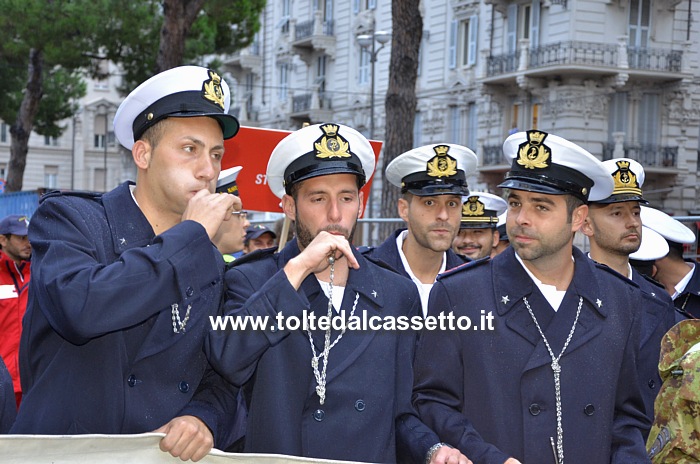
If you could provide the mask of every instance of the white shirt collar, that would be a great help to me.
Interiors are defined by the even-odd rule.
[[[679,295],[683,293],[686,287],[690,281],[694,273],[695,267],[694,263],[685,262],[690,266],[689,272],[674,286],[675,292],[672,298],[674,299],[678,297]]]
[[[427,317],[429,294],[434,282],[427,284],[422,283],[415,275],[412,271],[402,248],[403,243],[409,231],[405,230],[397,235],[396,241],[398,252],[405,270],[417,287],[420,295],[424,318],[426,315]],[[438,274],[443,273],[446,268],[446,253],[443,253],[442,263]]]

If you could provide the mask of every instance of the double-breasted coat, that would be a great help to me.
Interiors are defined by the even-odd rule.
[[[12,433],[28,434],[140,433],[152,431],[177,416],[191,414],[203,420],[213,432],[216,446],[226,447],[227,424],[235,414],[236,390],[211,370],[205,356],[203,342],[210,325],[209,317],[219,314],[223,289],[223,261],[201,224],[186,220],[157,236],[131,196],[130,183],[125,183],[105,195],[56,193],[44,197],[30,224],[29,237],[33,247],[32,278],[20,347],[20,365],[24,395]],[[181,320],[188,318],[183,332],[175,333],[173,329],[173,305],[177,305]]]
[[[245,448],[246,452],[275,453],[319,458],[376,462],[396,462],[398,446],[404,459],[422,463],[428,449],[438,441],[437,436],[418,420],[411,406],[412,370],[416,332],[409,330],[348,330],[329,352],[325,403],[321,404],[315,389],[317,385],[311,365],[312,351],[308,334],[302,327],[292,330],[277,326],[277,315],[301,317],[304,310],[327,317],[328,300],[313,273],[305,279],[297,292],[289,282],[282,267],[300,252],[295,239],[279,253],[260,251],[236,261],[226,274],[227,297],[225,313],[240,322],[257,316],[268,323],[266,330],[237,330],[213,331],[209,339],[209,357],[221,373],[235,385],[245,386],[249,410]],[[349,271],[341,307],[348,321],[357,297],[354,316],[386,320],[400,316],[422,320],[419,297],[414,283],[364,258],[359,252],[354,252],[360,267]],[[312,333],[316,354],[324,349],[324,331],[316,329]],[[334,328],[330,340],[336,340],[340,332]]]
[[[642,293],[612,271],[603,270],[574,248],[575,269],[573,279],[556,313],[509,248],[492,260],[477,261],[441,275],[431,291],[430,314],[453,311],[455,317],[468,316],[473,324],[469,330],[441,331],[422,331],[416,356],[414,402],[422,420],[437,432],[441,440],[456,446],[476,464],[502,464],[510,456],[526,463],[546,464],[555,462],[550,437],[557,439],[555,385],[551,357],[525,304],[526,298],[556,357],[561,353],[573,325],[579,304],[581,309],[574,333],[559,363],[561,367],[561,396],[564,458],[566,463],[648,463],[640,429],[648,426],[637,379],[636,353],[639,345],[639,308]],[[492,328],[481,324],[482,315],[493,315]]]
[[[397,248],[396,240],[399,234],[407,229],[398,229],[386,239],[383,243],[376,247],[365,247],[361,248],[362,253],[373,260],[380,261],[403,276],[410,279],[410,276],[405,269]],[[470,260],[458,254],[456,254],[452,249],[446,250],[446,271],[455,268]]]

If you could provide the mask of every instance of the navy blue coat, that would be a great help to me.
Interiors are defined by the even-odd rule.
[[[690,280],[681,294],[674,299],[674,305],[690,317],[695,318],[700,318],[700,268],[698,267],[698,263],[695,263],[695,269]]]
[[[651,423],[654,419],[654,403],[662,383],[658,370],[658,366],[661,347],[661,340],[668,330],[683,318],[675,309],[670,296],[662,285],[653,283],[648,278],[633,269],[632,274],[632,279],[634,283],[638,284],[644,295],[642,306],[640,344],[638,358],[640,387],[647,415]],[[645,442],[650,429],[644,429],[643,434]]]
[[[431,315],[453,310],[455,317],[468,316],[475,328],[466,331],[422,331],[416,356],[415,371],[414,403],[422,420],[437,432],[442,441],[458,446],[475,464],[502,464],[510,455],[525,463],[547,464],[555,462],[549,437],[556,437],[555,388],[550,356],[522,298],[526,297],[556,356],[560,353],[574,321],[580,296],[583,300],[580,316],[572,339],[560,361],[565,463],[647,463],[641,429],[648,426],[637,379],[636,353],[639,345],[639,310],[642,293],[614,272],[604,270],[574,248],[575,274],[558,311],[554,312],[535,284],[516,259],[513,249],[509,248],[492,260],[477,261],[440,276],[432,290],[429,308]],[[493,330],[482,330],[481,313],[494,315]]]
[[[132,198],[127,182],[105,195],[56,193],[45,196],[30,222],[29,237],[33,247],[32,277],[20,346],[20,370],[24,394],[13,433],[26,434],[142,433],[154,430],[177,416],[189,414],[199,417],[211,428],[217,447],[226,447],[226,424],[235,412],[235,389],[209,369],[203,348],[204,338],[210,327],[209,316],[219,314],[222,299],[224,262],[202,226],[194,221],[185,221],[157,236]],[[181,318],[185,319],[186,307],[192,306],[185,333],[173,333],[171,304],[178,304]]]
[[[410,279],[410,275],[406,271],[404,267],[396,245],[396,240],[399,234],[407,229],[398,229],[391,235],[380,245],[376,247],[369,247],[361,248],[361,252],[366,256],[374,260],[380,261],[403,276]],[[446,271],[459,266],[470,260],[457,254],[450,248],[446,253]]]
[[[320,458],[374,462],[395,462],[397,445],[407,461],[422,462],[429,447],[438,442],[437,436],[418,420],[411,405],[412,369],[416,333],[412,331],[364,331],[348,330],[330,353],[327,374],[327,398],[322,406],[315,391],[316,384],[311,364],[312,351],[307,333],[302,330],[279,330],[269,327],[265,330],[214,331],[209,338],[209,356],[215,367],[235,385],[247,385],[249,412],[245,445],[245,452],[272,453]],[[307,276],[298,291],[291,286],[282,269],[288,261],[300,253],[295,239],[279,253],[260,251],[235,261],[233,267],[226,272],[227,297],[225,312],[240,322],[247,317],[267,317],[271,325],[279,312],[286,316],[301,316],[304,309],[326,317],[328,300],[314,275]],[[419,297],[415,285],[410,281],[365,259],[359,252],[355,252],[360,268],[350,271],[341,308],[349,316],[357,294],[356,316],[404,316],[422,321]],[[313,334],[317,354],[323,349],[324,331],[316,330]],[[335,340],[339,332],[333,329],[330,340]]]
[[[12,378],[2,358],[0,358],[0,434],[8,433],[15,419],[17,411],[16,407],[16,403]]]

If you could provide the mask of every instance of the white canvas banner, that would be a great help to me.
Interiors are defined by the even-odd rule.
[[[121,464],[128,462],[143,464],[164,464],[183,463],[180,459],[160,450],[159,441],[165,435],[159,432],[133,435],[64,435],[60,436],[50,435],[0,435],[0,462],[8,464]],[[323,464],[349,464],[351,461],[338,461],[266,454],[239,454],[227,453],[214,449],[199,463],[210,464],[234,464],[239,463],[268,464],[314,463]]]

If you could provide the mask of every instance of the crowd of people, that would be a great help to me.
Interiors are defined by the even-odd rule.
[[[657,398],[675,398],[663,389],[679,376],[669,374],[680,356],[670,349],[697,333],[682,325],[700,315],[700,277],[683,257],[683,245],[697,240],[690,229],[661,211],[645,206],[643,165],[626,157],[602,162],[581,147],[557,135],[535,130],[512,133],[502,147],[512,166],[496,193],[470,191],[466,180],[476,172],[478,157],[469,147],[437,142],[399,155],[386,167],[386,179],[402,193],[395,207],[406,224],[377,247],[359,247],[352,241],[364,200],[361,189],[376,169],[369,140],[350,126],[330,122],[306,126],[285,137],[271,153],[266,176],[293,231],[250,224],[235,181],[242,167],[221,171],[225,140],[235,136],[240,126],[229,112],[230,92],[226,83],[214,70],[185,65],[154,76],[129,93],[114,118],[115,137],[132,153],[138,176],[105,194],[65,191],[46,194],[31,219],[12,215],[0,221],[0,317],[4,334],[0,348],[0,432],[16,434],[126,434],[162,431],[161,449],[183,460],[200,460],[212,449],[353,461],[480,464],[642,463],[668,456],[675,442],[665,438],[672,416],[659,410]],[[214,330],[212,318],[274,320],[309,317],[319,321],[351,317],[426,321],[421,330],[354,330],[343,324],[294,328],[270,324],[259,330]],[[427,321],[448,316],[473,322],[465,328],[430,328]],[[583,253],[573,243],[577,231],[587,236],[591,252]]]

